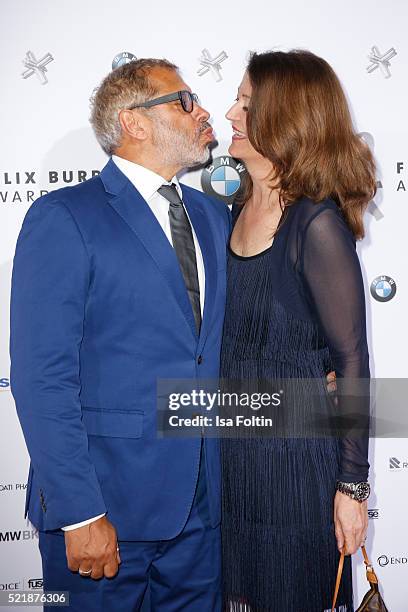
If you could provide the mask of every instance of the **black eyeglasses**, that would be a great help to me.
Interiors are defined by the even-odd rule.
[[[197,95],[186,90],[182,90],[174,93],[165,95],[145,102],[144,103],[131,106],[128,110],[132,110],[136,108],[150,108],[154,106],[174,101],[180,101],[183,109],[185,112],[190,113],[192,112],[194,103],[199,103],[199,99]]]

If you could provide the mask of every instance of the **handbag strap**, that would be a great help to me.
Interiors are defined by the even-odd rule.
[[[336,581],[335,589],[333,597],[332,608],[332,612],[336,611],[335,610],[337,599],[341,581],[343,568],[344,564],[344,559],[345,555],[344,553],[344,549],[342,550],[339,561],[337,574]]]
[[[333,597],[332,608],[332,612],[336,611],[335,610],[336,604],[339,590],[342,576],[345,555],[343,550],[340,557],[338,567],[335,589]],[[378,580],[376,575],[370,562],[364,544],[361,548],[364,559],[364,562],[366,566],[366,575],[367,579],[370,584],[378,584]]]

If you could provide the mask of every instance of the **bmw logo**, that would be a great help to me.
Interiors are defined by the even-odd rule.
[[[396,283],[391,277],[384,275],[376,277],[372,282],[370,289],[371,294],[373,298],[380,302],[386,302],[390,300],[395,296],[396,292]]]
[[[241,185],[241,175],[246,172],[245,166],[240,162],[229,156],[213,158],[212,162],[203,169],[201,177],[201,185],[204,192],[211,196],[216,197],[224,201],[230,205],[237,195]]]
[[[112,62],[112,70],[130,62],[136,59],[137,59],[135,55],[129,52],[121,52],[115,56]]]

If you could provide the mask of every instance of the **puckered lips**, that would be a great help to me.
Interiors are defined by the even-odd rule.
[[[205,136],[209,141],[213,141],[214,140],[214,136],[213,129],[210,124],[209,125],[206,121],[200,128],[200,136]]]

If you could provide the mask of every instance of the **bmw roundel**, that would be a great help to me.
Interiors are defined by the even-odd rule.
[[[230,205],[237,195],[241,186],[241,178],[246,169],[243,163],[229,156],[222,156],[214,159],[203,169],[201,177],[201,183],[203,191],[209,195],[217,197]]]
[[[121,52],[115,56],[112,62],[112,70],[130,62],[136,59],[137,59],[135,55],[129,52]]]
[[[370,291],[373,298],[380,302],[386,302],[390,300],[395,296],[396,292],[396,283],[390,276],[382,275],[375,278],[372,282],[370,287]]]

